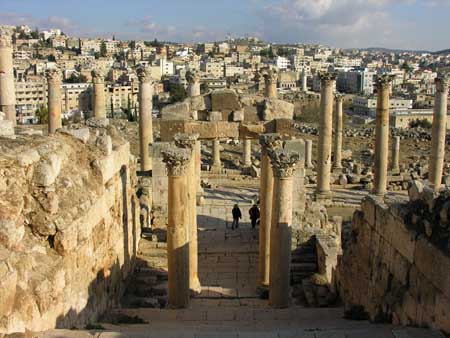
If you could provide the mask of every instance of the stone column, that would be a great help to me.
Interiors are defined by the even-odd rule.
[[[191,71],[187,71],[186,74],[186,79],[188,83],[187,92],[188,97],[192,97],[199,96],[201,95],[200,86],[200,76],[197,72]]]
[[[305,167],[307,168],[311,168],[313,167],[312,160],[312,148],[313,144],[312,140],[305,140]]]
[[[197,218],[196,204],[197,190],[197,167],[195,161],[195,157],[196,143],[199,136],[198,134],[177,134],[175,137],[175,144],[180,148],[189,150],[192,159],[188,165],[187,174],[187,181],[189,224],[188,238],[189,240],[189,282],[190,290],[195,293],[201,293],[201,287],[198,275],[198,259]]]
[[[252,148],[251,147],[251,140],[249,139],[244,139],[243,144],[243,166],[246,168],[248,168],[252,166],[251,155]]]
[[[391,171],[394,173],[399,173],[400,169],[399,163],[400,151],[400,136],[395,136],[394,138],[393,136],[392,147],[392,156]]]
[[[277,98],[277,79],[278,81],[277,73],[273,70],[269,70],[265,72],[264,76],[265,82],[265,97],[268,98]]]
[[[303,68],[301,78],[302,86],[302,90],[303,92],[307,92],[308,91],[307,82],[307,75],[306,70],[307,69]]]
[[[58,69],[52,69],[47,73],[48,91],[48,134],[55,134],[56,130],[62,127],[61,110],[62,106],[61,97],[61,77],[60,73]]]
[[[13,52],[11,43],[7,37],[0,37],[0,109],[5,115],[5,119],[11,121],[14,127],[16,124],[16,106],[15,89],[13,67]]]
[[[92,73],[93,85],[93,117],[97,119],[106,119],[106,100],[105,89],[104,76],[99,72],[94,70]]]
[[[291,247],[292,233],[291,235],[293,196],[293,175],[296,163],[299,159],[299,154],[292,152],[288,152],[282,149],[278,149],[269,153],[270,158],[273,169],[274,180],[273,203],[270,250],[270,275],[269,298],[269,303],[272,307],[281,308],[289,307],[290,301],[290,277]]]
[[[270,235],[272,214],[273,186],[274,183],[273,172],[270,162],[268,152],[282,146],[281,136],[278,134],[262,134],[259,139],[262,149],[260,183],[260,194],[259,198],[260,202],[260,213],[259,236],[259,250],[258,283],[259,287],[269,287],[270,257]]]
[[[429,168],[429,180],[435,191],[439,191],[441,186],[445,151],[446,130],[447,122],[447,104],[448,96],[449,78],[446,76],[441,76],[435,79],[436,87],[435,102],[432,127],[432,137],[431,154]]]
[[[197,140],[195,144],[195,163],[196,167],[197,185],[197,193],[201,193],[203,192],[203,188],[201,186],[201,141],[199,140]]]
[[[64,97],[65,97],[64,108],[65,113],[69,113],[70,108],[70,104],[69,89],[67,88],[65,88]]]
[[[319,129],[317,175],[316,199],[327,199],[331,197],[330,183],[331,167],[331,154],[332,132],[333,99],[333,93],[335,81],[335,75],[330,73],[325,73],[320,75],[321,83],[321,95],[320,114]]]
[[[139,92],[138,96],[139,104],[139,125],[140,147],[140,151],[141,171],[148,171],[152,170],[152,165],[151,146],[153,143],[152,116],[152,111],[153,85],[151,76],[151,72],[149,68],[138,68],[139,88]]]
[[[388,155],[389,139],[389,121],[390,99],[389,97],[390,93],[391,77],[387,75],[382,75],[377,80],[377,96],[376,129],[375,156],[374,154],[374,185],[373,194],[382,197],[385,195],[387,187]]]
[[[214,139],[213,142],[213,152],[212,150],[213,161],[211,167],[211,172],[213,173],[217,173],[217,174],[221,173],[222,166],[220,156],[220,140],[218,139]]]
[[[334,160],[333,169],[336,171],[342,171],[342,155],[343,133],[343,101],[344,95],[338,94],[334,96],[336,100],[335,103],[334,130],[335,134],[334,135]]]
[[[167,237],[168,271],[168,299],[169,307],[174,308],[187,308],[189,305],[190,294],[189,287],[189,245],[188,241],[189,231],[189,215],[187,177],[187,173],[191,155],[189,150],[183,149],[170,148],[162,151],[163,160],[166,164],[168,172],[168,214]]]

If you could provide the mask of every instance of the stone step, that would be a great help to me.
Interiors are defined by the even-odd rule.
[[[139,249],[142,248],[167,248],[167,243],[165,242],[158,242],[145,239],[141,239],[139,242]]]
[[[309,254],[293,254],[291,258],[291,262],[294,263],[316,263],[317,261],[317,255],[312,253],[307,253]]]
[[[155,269],[150,267],[145,266],[143,267],[136,267],[135,270],[135,274],[138,275],[157,276],[155,277],[159,280],[162,280],[167,279],[168,273],[166,270]]]
[[[318,268],[316,263],[314,262],[302,262],[300,263],[292,263],[291,266],[291,271],[296,272],[316,272]]]
[[[167,249],[165,248],[158,248],[144,247],[140,247],[138,251],[138,256],[149,257],[167,257]]]
[[[160,284],[153,286],[141,284],[142,285],[136,285],[136,287],[133,293],[135,296],[147,298],[154,298],[167,295],[167,285],[165,284]]]

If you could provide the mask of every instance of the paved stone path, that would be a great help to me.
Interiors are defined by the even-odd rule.
[[[258,229],[251,229],[248,217],[248,211],[257,193],[257,189],[233,187],[206,191],[205,205],[198,207],[199,223],[199,275],[202,285],[202,293],[191,300],[190,308],[183,310],[153,309],[127,309],[120,312],[145,320],[149,324],[116,326],[101,324],[107,331],[50,331],[44,336],[50,338],[62,337],[137,338],[169,338],[300,338],[444,338],[440,334],[427,330],[398,328],[388,325],[375,325],[364,322],[350,321],[343,319],[343,308],[305,308],[297,306],[282,310],[269,308],[267,300],[258,299],[255,291],[258,256]],[[230,223],[232,206],[239,203],[244,218],[240,228],[234,231],[226,228]]]

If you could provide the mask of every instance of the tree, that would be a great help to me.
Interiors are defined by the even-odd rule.
[[[129,42],[129,48],[134,49],[136,48],[136,42],[133,40]]]
[[[87,77],[83,75],[76,75],[74,72],[70,77],[65,80],[65,83],[86,83],[87,81]]]
[[[100,48],[100,56],[102,57],[106,57],[107,55],[107,49],[105,41],[102,41]]]
[[[419,128],[429,129],[432,127],[432,123],[428,120],[424,118],[425,119],[418,119],[410,121],[409,125],[411,129],[412,128],[416,128],[421,127]]]
[[[48,122],[48,108],[44,106],[40,106],[36,111],[35,114],[38,119],[40,124],[47,124]]]
[[[185,101],[184,100],[186,99],[187,95],[186,91],[183,85],[178,84],[174,84],[170,83],[169,85],[170,99],[172,103]]]
[[[48,61],[51,62],[56,62],[56,59],[54,55],[52,54],[48,56]]]
[[[39,32],[37,26],[35,30],[31,32],[31,38],[34,39],[39,39],[40,35],[39,37]]]

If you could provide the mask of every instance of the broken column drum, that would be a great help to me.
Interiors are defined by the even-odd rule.
[[[62,127],[61,110],[62,101],[61,100],[61,77],[60,73],[58,69],[52,69],[47,73],[48,91],[48,130],[49,134],[55,134],[56,130]]]
[[[277,93],[277,84],[278,78],[277,73],[273,70],[269,70],[264,73],[265,84],[265,97],[268,98],[277,98],[278,94]]]
[[[104,76],[98,71],[93,70],[92,74],[93,86],[93,117],[97,119],[102,119],[106,118],[106,100]]]
[[[188,83],[187,92],[188,97],[194,97],[199,96],[201,95],[200,84],[200,76],[197,72],[191,71],[187,71],[185,76]]]

